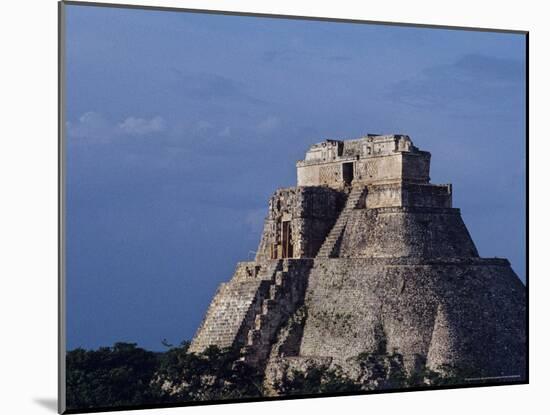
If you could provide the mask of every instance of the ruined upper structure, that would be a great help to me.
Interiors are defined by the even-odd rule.
[[[477,251],[460,217],[459,210],[452,209],[452,188],[450,184],[436,185],[429,183],[430,153],[418,150],[408,136],[399,135],[369,136],[360,139],[345,141],[329,140],[313,145],[308,151],[304,160],[297,163],[298,188],[279,189],[270,200],[268,216],[256,259],[303,258],[342,256],[349,257],[384,256],[410,256],[416,251],[433,256],[477,256]],[[367,237],[369,233],[362,232],[368,220],[385,220],[394,228],[376,236],[368,245],[351,241]],[[432,216],[426,224],[421,210],[414,214],[410,209],[447,209],[445,215]],[[409,208],[394,211],[393,215],[361,217],[364,212],[381,212],[381,208]],[[447,226],[455,230],[451,239],[448,234],[437,232],[437,227]],[[345,225],[350,219],[357,224],[347,227],[347,234],[341,238]],[[332,225],[340,215],[338,226]],[[430,232],[429,243],[419,243],[427,239]],[[407,227],[401,225],[404,220],[408,221]],[[338,254],[334,250],[343,246]]]
[[[333,140],[326,140],[310,147],[304,160],[297,163],[297,186],[327,186],[338,189],[350,184],[382,184],[399,182],[416,183],[429,183],[430,153],[418,150],[413,144],[409,137],[404,135],[370,135],[358,139],[345,141]]]
[[[376,197],[371,190],[368,200],[368,208],[398,206],[451,207],[451,185],[429,185],[430,161],[431,156],[429,152],[418,150],[407,135],[387,135],[379,136],[369,135],[360,139],[343,141],[329,140],[313,145],[308,151],[304,160],[297,163],[298,186],[325,186],[339,190],[352,186],[369,186],[377,192]]]
[[[419,150],[405,135],[369,135],[355,140],[329,140],[313,145],[297,165],[298,186],[277,190],[271,199],[255,261],[238,263],[233,279],[220,286],[190,347],[190,351],[201,351],[210,345],[242,347],[243,362],[265,368],[267,388],[291,370],[313,364],[344,367],[351,375],[357,369],[355,356],[365,353],[402,353],[408,371],[457,367],[478,375],[521,380],[525,374],[525,289],[506,259],[480,257],[457,208],[452,208],[452,186],[430,184],[430,153]]]

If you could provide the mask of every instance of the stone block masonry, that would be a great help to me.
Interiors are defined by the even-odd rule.
[[[361,353],[379,351],[382,346],[389,352],[396,350],[402,354],[407,368],[412,371],[420,361],[435,370],[444,365],[455,365],[480,368],[486,376],[524,376],[525,360],[525,294],[523,286],[511,269],[507,261],[475,258],[451,261],[436,258],[428,263],[418,259],[406,261],[380,258],[376,260],[368,259],[316,259],[309,276],[305,305],[308,311],[298,356],[331,356],[333,362],[345,367],[353,363],[352,358]]]
[[[348,258],[379,257],[417,257],[421,258],[444,257],[478,257],[478,252],[462,220],[459,209],[449,208],[385,208],[354,210],[350,214],[338,256]]]
[[[506,259],[481,259],[458,209],[452,207],[452,186],[430,184],[430,154],[415,147],[407,135],[368,135],[351,141],[329,140],[313,145],[297,165],[298,186],[277,190],[270,200],[264,227],[255,261],[239,263],[231,281],[220,286],[190,346],[191,352],[200,352],[210,345],[239,348],[242,352],[241,362],[264,369],[266,390],[274,394],[273,379],[284,377],[286,372],[314,366],[339,367],[351,374],[358,372],[355,356],[365,353],[400,353],[409,374],[427,368],[444,373],[444,368],[453,367],[504,381],[525,379],[526,331],[525,288]]]
[[[242,263],[238,265],[233,278],[227,283],[221,284],[217,291],[204,319],[197,332],[190,346],[189,352],[199,352],[211,345],[216,345],[221,348],[234,346],[243,343],[254,320],[262,305],[262,301],[269,295],[270,282],[274,277],[275,273],[279,266],[279,261],[275,261],[257,266],[255,262]]]
[[[249,330],[243,351],[242,361],[251,365],[263,366],[270,352],[276,335],[279,330],[297,310],[303,303],[308,274],[313,264],[312,260],[301,260],[287,259],[282,262],[282,269],[277,271],[269,288],[269,294],[263,301],[261,308],[255,317],[253,327]]]
[[[292,188],[280,189],[270,198],[268,213],[265,221],[264,229],[256,257],[257,261],[284,258],[313,258],[323,243],[328,232],[332,227],[341,210],[346,199],[346,195],[342,192],[326,187],[296,187]]]

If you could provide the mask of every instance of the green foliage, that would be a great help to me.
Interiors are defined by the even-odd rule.
[[[248,397],[262,397],[262,377],[256,370],[238,361],[240,356],[239,351],[231,348],[220,349],[212,345],[201,354],[187,353],[188,344],[181,347],[169,350],[163,357],[155,380],[156,384],[163,388],[167,395],[166,399],[171,402],[177,402],[193,400],[210,400],[233,399]]]
[[[131,343],[117,343],[112,347],[103,347],[97,350],[76,349],[67,353],[67,405],[69,409],[85,409],[212,400],[237,399],[264,396],[263,377],[259,371],[241,362],[239,349],[220,349],[213,346],[198,354],[188,352],[189,342],[184,342],[178,347],[172,347],[164,353],[156,353],[144,350]],[[289,370],[274,385],[276,392],[281,395],[304,395],[390,389],[401,389],[410,387],[455,385],[468,383],[467,379],[484,376],[478,371],[447,366],[434,371],[427,369],[423,360],[418,358],[418,369],[409,374],[405,369],[402,356],[397,352],[388,353],[380,350],[376,353],[362,353],[353,360],[358,370],[352,379],[339,366],[329,367],[312,365],[303,370]]]
[[[305,395],[312,394],[347,392],[352,392],[364,390],[395,389],[407,387],[407,376],[404,368],[402,356],[398,353],[386,354],[372,354],[362,353],[354,359],[359,366],[359,375],[353,379],[346,375],[339,366],[332,368],[313,366],[301,371],[293,370],[289,375],[285,376],[275,384],[275,388],[279,394],[301,394]]]
[[[414,379],[420,379],[421,385],[434,386],[441,386],[464,385],[475,381],[476,384],[489,382],[491,378],[484,379],[487,374],[483,371],[466,366],[460,367],[449,365],[442,365],[437,368],[437,371],[431,370],[425,367],[421,371],[410,377]]]
[[[398,389],[409,386],[408,381],[407,374],[404,367],[403,358],[401,354],[394,352],[392,353],[375,353],[373,354],[363,353],[357,356],[356,360],[361,370],[361,375],[358,380],[363,390]]]
[[[117,343],[112,347],[103,347],[94,351],[87,351],[80,348],[67,353],[66,363],[67,371],[67,405],[69,409],[78,408],[78,409],[127,405],[138,405],[156,402],[157,397],[150,385],[150,381],[158,365],[158,360],[155,353],[139,348],[134,343]]]
[[[448,365],[439,366],[436,371],[427,367],[425,360],[421,356],[416,356],[417,368],[409,373],[405,369],[402,355],[394,351],[393,353],[363,354],[357,355],[357,360],[362,370],[363,376],[361,380],[362,388],[367,390],[378,389],[400,389],[413,387],[463,385],[468,383],[468,379],[484,377],[484,372],[468,367],[459,367]]]
[[[194,400],[215,400],[262,396],[262,378],[255,370],[243,364],[238,364],[239,351],[230,349],[208,348],[203,354],[188,353],[189,343],[184,343],[179,347],[172,348],[164,353],[156,353],[144,350],[131,343],[117,343],[112,347],[103,347],[97,350],[76,349],[67,353],[67,405],[69,409],[80,409],[170,403]]]
[[[425,366],[425,362],[419,356],[417,360],[419,368],[411,373],[406,372],[402,355],[396,352],[387,353],[381,352],[375,353],[362,353],[354,359],[359,367],[359,374],[352,379],[348,376],[337,366],[332,368],[313,366],[301,371],[295,370],[279,379],[274,386],[277,393],[284,395],[298,394],[302,395],[377,390],[396,390],[417,387],[455,385],[468,383],[467,379],[472,376],[475,371],[448,366],[442,367],[435,371],[429,369]]]
[[[293,370],[291,374],[276,384],[275,388],[280,395],[306,395],[327,393],[350,392],[359,390],[359,386],[354,382],[343,374],[339,369],[329,369],[325,367],[314,366],[303,371]]]

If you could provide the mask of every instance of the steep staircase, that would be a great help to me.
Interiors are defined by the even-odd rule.
[[[264,264],[260,265],[257,275],[253,276],[256,278],[259,278],[263,280],[267,280],[272,281],[275,277],[276,272],[282,268],[282,262],[284,261],[280,260],[272,260],[268,261]]]
[[[346,201],[346,203],[336,222],[323,243],[317,254],[317,258],[330,258],[335,256],[338,244],[340,241],[344,230],[347,224],[350,214],[353,209],[357,208],[366,190],[366,186],[353,186]]]
[[[255,319],[245,341],[245,345],[242,349],[242,353],[241,362],[251,365],[261,365],[267,358],[270,351],[273,338],[281,324],[294,310],[294,300],[289,293],[289,262],[285,261],[281,266],[277,267],[273,275],[267,296],[263,300],[260,311],[256,314]]]
[[[190,346],[190,352],[201,352],[210,345],[217,345],[221,347],[229,347],[237,343],[241,344],[246,341],[249,328],[253,326],[255,317],[260,310],[264,299],[269,295],[269,290],[277,270],[282,269],[282,259],[261,264],[255,263],[239,263],[231,281],[220,285],[199,328]]]

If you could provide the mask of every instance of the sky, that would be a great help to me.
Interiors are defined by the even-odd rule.
[[[458,208],[482,257],[507,257],[520,278],[525,281],[525,37],[515,34],[188,13],[69,5],[66,14],[66,185],[67,349],[106,347],[118,341],[134,342],[150,350],[163,350],[163,338],[173,345],[192,338],[219,284],[230,279],[238,261],[250,260],[258,244],[269,197],[278,188],[296,185],[296,164],[310,145],[328,138],[356,138],[368,133],[409,135],[418,148],[432,152],[431,183],[453,183],[453,205]]]

